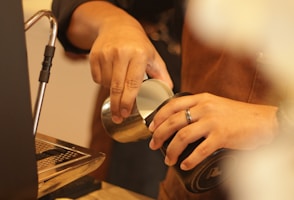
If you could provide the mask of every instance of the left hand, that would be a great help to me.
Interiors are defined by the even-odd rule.
[[[276,117],[277,108],[273,106],[260,105],[241,102],[217,96],[207,93],[186,96],[173,99],[158,111],[149,127],[153,135],[149,145],[152,150],[156,150],[160,148],[167,139],[177,132],[176,136],[172,140],[168,146],[166,152],[165,163],[170,166],[175,164],[179,156],[189,144],[194,142],[201,138],[206,139],[198,146],[194,150],[181,164],[181,169],[186,170],[190,170],[218,149],[223,148],[246,150],[254,149],[264,144],[270,143],[275,136],[278,124]],[[192,120],[189,125],[186,117],[186,109],[190,109]]]

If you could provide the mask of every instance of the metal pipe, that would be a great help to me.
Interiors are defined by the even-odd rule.
[[[39,79],[39,83],[40,82],[36,101],[35,103],[33,119],[34,120],[33,129],[33,134],[36,135],[38,125],[41,111],[45,92],[47,83],[48,83],[50,75],[50,71],[52,64],[52,60],[54,55],[56,38],[57,38],[57,32],[58,30],[57,21],[54,16],[50,10],[40,10],[30,18],[24,23],[24,30],[26,31],[29,29],[44,16],[48,18],[50,23],[50,35],[48,43],[46,46],[44,55],[44,59],[42,65],[42,69],[40,73]]]
[[[50,31],[51,29],[48,45],[53,46],[55,46],[55,42],[56,42],[58,28],[57,21],[53,14],[50,10],[40,10],[30,18],[24,23],[24,30],[26,31],[29,29],[44,16],[48,18],[50,23]]]

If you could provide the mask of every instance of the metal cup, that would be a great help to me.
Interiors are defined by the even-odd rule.
[[[170,88],[166,84],[159,80],[155,79],[147,79],[142,83],[130,116],[121,123],[117,124],[113,122],[111,117],[110,102],[110,98],[108,98],[104,101],[101,112],[101,117],[104,128],[111,137],[115,140],[122,143],[133,142],[141,140],[146,139],[151,136],[151,132],[149,131],[145,120],[154,111],[166,100],[172,97],[174,94]]]
[[[158,110],[172,99],[192,94],[185,92],[175,94],[161,81],[153,79],[148,79],[142,83],[140,90],[136,99],[131,115],[120,124],[113,123],[111,117],[110,102],[109,98],[104,101],[101,113],[102,123],[105,129],[112,138],[117,141],[122,143],[133,142],[140,140],[146,139],[151,136],[152,133],[148,130],[148,127]],[[173,166],[177,174],[187,190],[193,193],[201,193],[212,189],[223,183],[228,178],[228,174],[222,165],[223,162],[231,163],[236,166],[236,157],[229,149],[220,149],[209,156],[193,169],[186,171],[180,170],[180,163],[206,138],[201,138],[188,146],[179,157],[178,162]],[[160,149],[165,156],[167,147],[173,138],[173,136],[166,141]]]

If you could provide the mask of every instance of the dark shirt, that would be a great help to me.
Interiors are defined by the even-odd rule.
[[[127,11],[131,15],[137,18],[135,19],[148,21],[152,23],[158,22],[161,13],[167,10],[172,8],[177,7],[177,12],[175,12],[175,18],[173,19],[171,24],[172,30],[171,32],[174,38],[177,38],[178,42],[180,40],[182,20],[182,9],[177,5],[180,5],[178,0],[137,0],[107,0],[110,2]],[[56,18],[57,18],[59,30],[58,33],[58,38],[65,50],[77,53],[88,53],[90,50],[83,50],[76,47],[71,44],[68,40],[66,36],[66,31],[70,22],[71,15],[77,7],[83,3],[87,2],[92,0],[53,0],[52,7],[52,11]]]
[[[110,2],[125,10],[139,21],[143,21],[155,24],[161,20],[162,13],[173,9],[172,16],[170,16],[166,26],[169,36],[173,42],[180,43],[181,39],[182,28],[183,20],[183,4],[184,0],[119,0],[107,0]],[[87,2],[92,0],[53,0],[52,6],[52,10],[58,22],[58,38],[63,47],[64,47],[65,51],[72,52],[79,54],[87,54],[90,50],[81,49],[76,47],[70,43],[66,36],[66,31],[69,25],[72,14],[77,7],[83,3]],[[166,41],[155,41],[151,38],[150,38],[153,44],[165,62],[174,84],[173,92],[179,92],[180,88],[181,67],[181,59],[179,54],[176,55],[170,52],[170,44]]]

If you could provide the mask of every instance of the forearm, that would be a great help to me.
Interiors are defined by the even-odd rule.
[[[88,50],[92,48],[93,43],[96,39],[102,30],[110,31],[118,28],[124,26],[124,27],[128,26],[137,27],[143,30],[140,24],[131,16],[123,10],[116,6],[106,1],[89,1],[78,6],[73,13],[66,34],[69,41],[75,46],[79,48]]]

